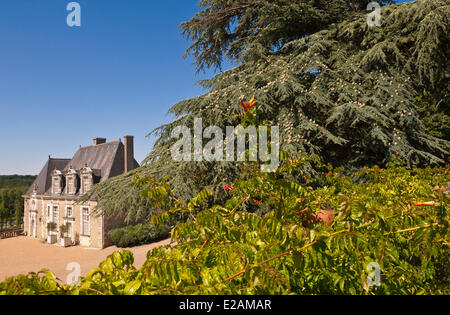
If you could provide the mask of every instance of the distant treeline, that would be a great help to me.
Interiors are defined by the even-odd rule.
[[[28,188],[33,183],[36,178],[36,176],[27,175],[23,176],[19,175],[0,175],[0,189],[2,189],[7,188],[7,189],[19,187],[21,188],[26,187]]]
[[[5,226],[7,222],[11,222],[15,221],[16,225],[21,225],[23,220],[23,212],[24,204],[22,196],[28,189],[36,178],[36,176],[5,175],[7,176],[0,176],[0,230]]]

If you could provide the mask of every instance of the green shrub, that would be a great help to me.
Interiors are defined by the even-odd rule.
[[[114,244],[118,244],[118,243],[121,239],[125,233],[125,230],[122,228],[118,229],[117,229],[109,231],[108,236],[112,243]]]
[[[189,213],[192,219],[175,227],[172,232],[172,238],[178,245],[154,249],[147,254],[147,260],[140,270],[133,267],[133,254],[128,251],[115,252],[82,279],[79,286],[60,286],[52,273],[47,271],[7,279],[0,284],[0,294],[251,294],[261,295],[276,294],[410,294],[449,294],[449,207],[450,195],[445,194],[450,177],[450,167],[420,169],[391,164],[387,169],[366,168],[351,177],[332,169],[313,177],[302,177],[305,183],[300,184],[294,176],[289,180],[283,175],[295,175],[305,161],[285,161],[276,174],[253,171],[245,173],[229,193],[229,200],[223,204],[208,206],[208,193],[204,191],[187,204],[177,203],[170,210],[154,218],[154,226],[143,224],[122,228],[111,232],[113,238],[117,238],[120,246],[129,246],[154,237],[167,230],[154,227],[181,211]],[[307,219],[326,208],[334,208],[334,218],[331,225]],[[262,216],[246,210],[251,207],[269,207],[271,211]],[[377,265],[380,273],[379,287],[372,272]],[[317,188],[312,188],[314,183],[321,183]]]
[[[137,246],[151,243],[155,241],[169,236],[170,231],[169,227],[165,225],[157,228],[150,224],[138,224],[133,226],[128,226],[112,230],[108,234],[110,239],[113,244],[120,248],[125,248]]]

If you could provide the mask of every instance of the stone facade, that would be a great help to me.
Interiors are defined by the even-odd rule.
[[[80,245],[85,247],[98,248],[105,248],[109,243],[105,242],[106,232],[103,228],[104,217],[101,215],[96,215],[92,213],[96,206],[96,201],[91,201],[86,204],[77,205],[74,199],[56,199],[34,196],[25,199],[24,229],[27,236],[42,240],[47,241],[49,235],[56,235],[56,244],[59,244],[62,237],[60,229],[62,225],[69,224],[68,230],[65,236],[70,238],[72,245]],[[52,222],[56,224],[56,231],[49,231],[48,226]],[[83,218],[83,211],[85,215]],[[86,214],[88,218],[86,221]]]
[[[126,145],[128,149],[119,141],[107,143],[105,138],[95,138],[93,146],[80,148],[72,159],[49,159],[38,177],[24,197],[24,231],[26,236],[59,245],[63,239],[69,245],[79,245],[85,247],[102,249],[112,244],[107,236],[109,230],[125,225],[122,217],[107,217],[94,211],[98,202],[92,200],[80,205],[75,202],[95,184],[139,166],[132,156],[126,156],[133,153],[133,140],[132,136],[126,136]],[[64,227],[68,230],[65,234],[61,232]]]

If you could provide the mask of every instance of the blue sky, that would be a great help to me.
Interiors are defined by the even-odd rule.
[[[135,155],[138,162],[142,161],[151,149],[153,141],[145,136],[155,128],[172,120],[166,114],[171,105],[181,100],[199,95],[203,92],[195,83],[199,80],[212,76],[212,72],[196,74],[191,60],[182,58],[188,44],[180,34],[178,25],[192,17],[197,10],[197,0],[169,0],[161,1],[139,0],[128,1],[112,0],[79,0],[82,16],[82,27],[69,28],[66,23],[68,0],[1,0],[0,8],[0,174],[37,174],[50,154],[54,157],[71,158],[80,145],[90,145],[94,137],[105,137],[109,140],[117,140],[127,134],[135,135]]]
[[[142,161],[151,149],[152,141],[145,136],[152,130],[171,119],[166,114],[171,105],[183,99],[201,94],[201,89],[193,84],[199,80],[211,76],[211,73],[196,75],[190,60],[182,59],[183,54],[188,45],[179,32],[177,25],[193,16],[197,9],[195,0],[170,0],[160,1],[134,0],[130,2],[115,0],[80,0],[82,19],[82,27],[69,28],[66,23],[68,0],[1,0],[0,8],[0,174],[37,174],[50,154],[54,157],[72,157],[79,145],[90,145],[93,137],[105,137],[109,140],[117,140],[127,134],[135,135],[135,154],[138,161]]]

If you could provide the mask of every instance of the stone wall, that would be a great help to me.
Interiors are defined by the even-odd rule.
[[[92,248],[102,248],[106,247],[104,238],[107,231],[104,228],[104,218],[93,213],[97,202],[91,201],[82,205],[75,204],[75,199],[52,199],[48,197],[31,197],[25,198],[24,225],[24,234],[30,237],[42,240],[46,240],[48,234],[57,235],[57,244],[59,244],[61,235],[59,230],[61,225],[67,224],[71,224],[71,231],[69,236],[74,244]],[[83,229],[83,221],[82,212],[83,208],[89,209],[89,231],[84,236]],[[54,210],[56,206],[58,217],[55,223],[57,224],[57,231],[53,232],[48,232],[47,227],[47,222],[53,222]],[[67,216],[67,208],[72,207],[72,216]],[[50,210],[50,216],[48,215]],[[115,221],[113,218],[111,221]]]

